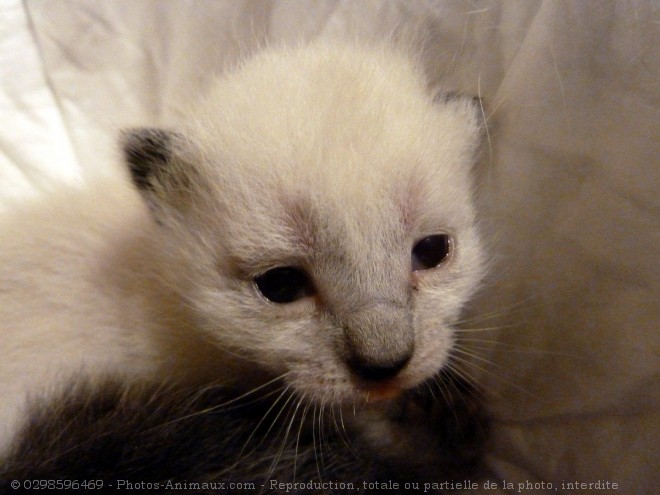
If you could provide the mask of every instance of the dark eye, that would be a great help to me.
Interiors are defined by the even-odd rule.
[[[254,279],[256,285],[262,295],[272,302],[281,304],[293,302],[297,300],[313,294],[314,290],[312,283],[304,271],[294,267],[278,267],[267,271]]]
[[[451,240],[449,235],[445,234],[435,234],[422,239],[412,248],[412,270],[415,271],[431,269],[442,263],[449,255],[451,248]]]

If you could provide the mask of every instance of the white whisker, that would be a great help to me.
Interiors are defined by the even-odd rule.
[[[510,381],[505,379],[491,371],[483,367],[478,365],[471,361],[454,355],[453,359],[462,363],[467,366],[487,374],[493,377],[499,381],[508,385],[536,399],[540,399],[539,397],[516,384]],[[476,384],[476,380],[472,377],[470,381]],[[458,369],[454,366],[453,370],[455,371]]]
[[[307,403],[303,411],[301,420],[300,422],[296,439],[294,455],[293,476],[294,483],[296,479],[296,471],[297,465],[299,444],[300,438],[307,414],[310,407],[312,403]],[[300,400],[301,402],[305,400],[305,396],[303,395]]]
[[[294,423],[299,409],[303,402],[303,398],[299,398],[293,411],[292,412],[291,417],[286,428],[284,436],[279,449],[272,463],[268,474],[265,479],[271,479],[273,474],[279,463],[286,448],[286,445]]]
[[[245,442],[236,459],[241,459],[245,450],[256,433],[262,424],[276,406],[289,390],[290,386],[287,385],[259,421]],[[294,396],[293,394],[290,394],[271,423],[271,424],[266,432],[263,436],[264,440],[266,438],[274,426],[284,409]]]
[[[548,355],[577,359],[581,359],[580,355],[568,353],[546,350],[506,343],[494,340],[486,340],[478,338],[473,339],[461,337],[459,341],[459,346],[465,343],[470,349],[500,352],[506,352],[504,351],[537,354]],[[474,344],[485,344],[481,346]]]
[[[280,380],[288,374],[286,373],[258,386],[239,396],[222,403],[182,416],[154,427],[145,431],[166,427],[181,421],[223,409],[230,405],[234,404],[249,396],[254,394]],[[197,392],[189,402],[193,403],[206,393],[216,387],[223,387],[220,385],[210,385]],[[277,389],[255,399],[255,401],[271,396],[278,392]],[[249,404],[249,403],[240,404],[241,406]]]

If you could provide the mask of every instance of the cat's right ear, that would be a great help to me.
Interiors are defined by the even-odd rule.
[[[434,101],[435,103],[448,104],[454,103],[463,107],[463,110],[475,116],[480,124],[480,127],[485,127],[485,116],[484,112],[485,102],[482,97],[467,94],[455,91],[447,91],[439,90],[435,92]]]
[[[168,165],[172,162],[174,152],[173,147],[183,139],[181,135],[173,131],[156,128],[134,128],[122,131],[120,141],[125,161],[128,166],[133,181],[140,190],[154,189],[160,177],[167,172]]]
[[[175,131],[158,128],[133,128],[122,131],[120,141],[125,161],[129,169],[132,180],[143,195],[156,216],[164,209],[173,210],[184,212],[191,201],[191,195],[194,189],[193,185],[196,181],[196,171],[189,160],[185,160],[186,150],[190,145],[187,139],[181,134]]]

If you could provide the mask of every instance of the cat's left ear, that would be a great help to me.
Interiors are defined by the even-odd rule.
[[[197,181],[197,172],[191,160],[187,159],[191,145],[184,135],[172,130],[157,128],[134,128],[122,131],[120,142],[123,152],[125,161],[129,169],[133,181],[147,201],[157,217],[165,210],[176,210],[184,213],[187,207],[191,203],[194,186]]]

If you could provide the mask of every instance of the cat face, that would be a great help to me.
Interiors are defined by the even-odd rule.
[[[283,378],[298,393],[319,403],[388,398],[429,378],[443,367],[453,344],[452,324],[480,281],[483,256],[475,227],[470,171],[479,135],[476,111],[466,99],[434,102],[414,64],[401,55],[382,49],[316,46],[293,51],[268,51],[216,83],[179,131],[137,130],[126,134],[124,147],[133,176],[149,202],[163,234],[158,242],[174,284],[195,313],[199,327],[219,346]]]

